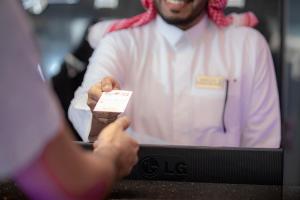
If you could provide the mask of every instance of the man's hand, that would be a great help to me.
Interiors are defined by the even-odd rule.
[[[94,144],[94,152],[102,156],[104,155],[114,159],[116,163],[117,178],[121,178],[129,174],[135,164],[137,163],[138,159],[137,154],[139,147],[138,143],[128,135],[125,131],[129,125],[129,120],[125,117],[121,117],[114,122],[109,125],[103,130]]]
[[[98,135],[101,130],[107,125],[112,122],[115,121],[119,113],[102,112],[98,112],[94,111],[94,109],[98,101],[102,94],[102,92],[109,92],[112,90],[116,90],[120,89],[120,86],[118,82],[111,77],[106,77],[102,79],[102,80],[91,87],[88,92],[88,96],[87,105],[89,106],[93,116],[92,121],[92,125],[90,133],[89,138],[90,141],[94,141]]]
[[[112,90],[119,90],[120,88],[120,86],[118,82],[111,77],[106,77],[91,87],[88,92],[88,99],[87,103],[94,116],[95,116],[98,118],[106,119],[110,119],[112,117],[116,118],[118,114],[114,113],[102,112],[95,112],[93,111],[98,101],[102,94],[102,92],[109,92]]]

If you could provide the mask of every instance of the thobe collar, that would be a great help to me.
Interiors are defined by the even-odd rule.
[[[186,42],[186,41],[191,45],[197,43],[207,28],[209,23],[209,19],[208,19],[207,15],[203,16],[203,17],[197,24],[185,31],[173,25],[171,25],[167,23],[163,20],[161,16],[157,15],[156,19],[157,23],[157,26],[159,33],[163,35],[163,36],[173,48],[177,48],[181,42]]]

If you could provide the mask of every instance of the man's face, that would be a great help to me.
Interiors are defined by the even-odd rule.
[[[207,6],[207,4],[208,0],[155,0],[155,2],[158,12],[163,19],[168,23],[179,27],[185,29],[184,27],[189,28],[189,25],[193,24],[199,20],[203,14]]]

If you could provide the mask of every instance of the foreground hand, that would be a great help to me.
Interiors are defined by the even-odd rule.
[[[107,152],[109,157],[114,157],[116,164],[117,169],[116,169],[118,178],[122,178],[130,173],[134,165],[137,163],[138,159],[137,154],[139,147],[138,143],[127,134],[125,130],[129,125],[129,121],[127,117],[122,117],[118,119],[113,123],[109,124],[100,134],[98,138],[94,144],[94,152],[101,154],[103,154],[103,152]]]

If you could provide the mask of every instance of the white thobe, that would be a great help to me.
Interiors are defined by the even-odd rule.
[[[280,116],[278,94],[272,58],[267,44],[262,35],[252,28],[231,26],[226,28],[219,28],[206,16],[196,25],[185,31],[166,23],[159,16],[149,24],[140,27],[124,30],[108,34],[101,40],[90,60],[89,65],[82,84],[76,92],[69,109],[69,117],[82,138],[87,142],[91,124],[92,115],[87,104],[87,91],[94,84],[107,76],[113,76],[121,85],[121,89],[132,90],[134,94],[124,114],[131,118],[130,134],[142,144],[165,144],[211,146],[252,147],[279,147],[280,141]],[[223,81],[228,83],[215,88],[199,85],[200,77],[206,77],[209,81],[213,77],[220,77]]]

